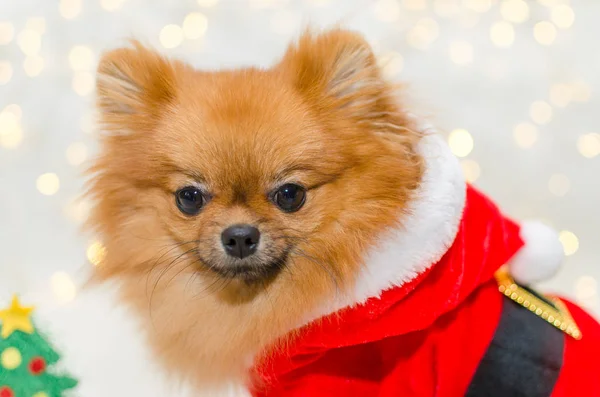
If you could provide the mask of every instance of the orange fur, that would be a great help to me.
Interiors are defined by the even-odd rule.
[[[288,50],[281,62],[269,70],[250,69],[210,72],[197,71],[178,61],[168,60],[139,44],[105,53],[99,65],[98,100],[102,125],[101,152],[93,167],[90,194],[96,203],[89,221],[108,251],[96,274],[99,279],[121,281],[124,298],[146,321],[149,341],[167,369],[200,385],[246,378],[252,362],[305,321],[324,302],[351,289],[364,255],[384,229],[396,227],[423,174],[422,160],[414,151],[420,137],[398,104],[394,88],[383,80],[368,44],[359,36],[340,29],[317,35],[306,34]],[[263,282],[249,284],[241,280],[221,278],[201,263],[194,251],[217,260],[222,255],[219,237],[223,228],[234,223],[257,224],[270,250],[280,253],[290,241],[294,247],[282,272]],[[296,213],[283,213],[267,199],[268,191],[284,181],[294,181],[310,187],[304,207]],[[196,217],[182,216],[175,204],[174,191],[195,181],[205,184],[213,197]]]

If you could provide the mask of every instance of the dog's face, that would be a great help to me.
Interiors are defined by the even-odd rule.
[[[395,224],[421,177],[421,163],[413,148],[419,138],[396,103],[392,88],[382,80],[369,46],[357,36],[341,30],[314,37],[306,34],[297,45],[290,48],[281,62],[269,70],[250,69],[209,73],[197,71],[179,62],[168,61],[140,45],[107,53],[99,65],[98,96],[103,131],[101,154],[93,168],[91,191],[97,202],[90,221],[107,248],[108,256],[98,269],[106,277],[126,273],[138,280],[175,269],[169,277],[156,277],[154,288],[170,289],[164,300],[185,301],[186,291],[194,286],[184,281],[192,277],[210,281],[242,297],[248,288],[256,292],[252,296],[228,301],[237,304],[252,304],[256,313],[265,314],[260,305],[270,305],[274,313],[281,309],[272,306],[293,304],[299,317],[327,294],[349,287],[359,270],[363,254],[380,232]],[[261,301],[261,291],[270,293],[270,301]]]
[[[155,140],[146,141],[162,166],[160,188],[155,191],[152,207],[157,208],[165,232],[188,250],[197,270],[207,270],[224,279],[239,279],[250,283],[267,281],[290,265],[294,256],[304,255],[312,237],[322,225],[327,212],[345,202],[344,192],[333,202],[327,197],[336,195],[338,179],[342,178],[351,153],[326,130],[297,93],[289,89],[282,89],[282,77],[264,71],[250,70],[242,73],[221,73],[208,76],[192,75],[185,85],[188,90],[180,100],[158,124]]]

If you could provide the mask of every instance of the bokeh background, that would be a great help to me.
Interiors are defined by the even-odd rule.
[[[17,291],[46,290],[58,303],[74,299],[82,268],[102,254],[101,246],[79,230],[90,204],[78,198],[83,190],[83,168],[96,149],[94,141],[94,70],[101,51],[124,44],[127,37],[136,37],[170,55],[184,59],[198,67],[211,69],[249,65],[269,66],[305,26],[327,27],[338,23],[362,32],[371,42],[389,79],[406,82],[405,95],[416,110],[434,120],[461,161],[467,178],[492,196],[508,214],[519,219],[538,218],[559,229],[568,261],[556,278],[540,287],[566,294],[600,315],[597,286],[600,275],[600,36],[600,2],[596,0],[295,0],[0,0],[0,300]]]

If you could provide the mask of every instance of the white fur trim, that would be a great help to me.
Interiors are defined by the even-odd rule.
[[[309,320],[334,312],[345,307],[361,303],[372,297],[380,296],[383,291],[396,286],[400,286],[410,281],[440,259],[452,244],[457,234],[466,199],[466,185],[462,171],[458,162],[443,139],[432,131],[427,131],[427,135],[423,137],[418,148],[420,154],[424,157],[426,168],[423,179],[414,199],[408,209],[407,215],[402,221],[401,229],[385,232],[377,246],[365,257],[365,264],[357,280],[354,291],[350,294],[340,298],[323,308]]]
[[[402,229],[391,231],[367,257],[366,262],[358,278],[352,301],[358,303],[363,302],[370,297],[379,296],[384,290],[409,282],[439,260],[452,244],[457,233],[466,199],[466,186],[462,171],[457,160],[441,137],[431,133],[423,138],[418,150],[425,160],[426,168],[421,185],[408,211],[408,215],[402,222]]]
[[[552,277],[559,269],[564,257],[564,252],[557,232],[543,223],[536,221],[527,221],[522,223],[520,233],[521,238],[525,241],[525,245],[515,256],[509,264],[510,271],[516,281],[525,284],[529,284],[546,280]]]

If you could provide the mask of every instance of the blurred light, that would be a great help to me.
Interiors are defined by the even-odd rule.
[[[463,0],[462,2],[464,7],[473,11],[480,13],[484,13],[490,10],[490,9],[492,5],[492,0]]]
[[[513,26],[507,22],[497,22],[491,26],[490,31],[490,37],[494,45],[501,47],[510,47],[513,43],[515,38],[515,34]]]
[[[0,131],[10,129],[19,123],[19,114],[9,110],[7,106],[0,113]]]
[[[72,200],[65,206],[64,210],[67,217],[73,221],[80,223],[84,222],[87,218],[89,214],[91,206],[90,201],[80,198]]]
[[[14,36],[14,28],[12,23],[8,22],[0,22],[0,45],[4,45],[8,44],[13,40]]]
[[[11,113],[15,116],[17,120],[20,120],[22,117],[22,110],[20,106],[16,104],[9,104],[11,105],[7,105],[2,112]]]
[[[183,39],[183,31],[181,27],[177,25],[173,24],[165,25],[160,32],[159,36],[159,40],[161,44],[164,48],[174,48],[178,46],[182,43]]]
[[[207,29],[208,25],[208,21],[207,17],[203,14],[198,12],[194,12],[187,15],[184,20],[183,25],[183,33],[187,39],[197,39],[203,36]]]
[[[450,134],[448,140],[449,145],[452,152],[458,157],[465,157],[470,154],[473,148],[474,144],[472,137],[468,131],[464,129],[454,129]]]
[[[122,7],[124,0],[100,0],[100,6],[105,10],[110,12],[114,12],[118,10]]]
[[[423,10],[425,10],[427,5],[426,0],[402,0],[402,6],[404,9],[416,11]]]
[[[45,18],[41,17],[35,17],[27,19],[25,27],[27,27],[26,28],[34,31],[41,35],[45,33],[46,27],[46,23]]]
[[[551,17],[552,22],[558,27],[564,29],[571,27],[574,22],[575,16],[572,8],[565,4],[566,5],[559,5],[552,8]]]
[[[75,166],[81,165],[87,158],[87,148],[84,143],[78,142],[79,143],[74,143],[69,146],[66,151],[66,157],[69,164]]]
[[[72,47],[69,53],[69,62],[72,69],[76,71],[88,71],[93,70],[94,66],[94,55],[92,51],[89,47],[80,45]]]
[[[458,0],[434,0],[433,7],[434,11],[437,15],[441,17],[450,18],[455,16],[459,13],[460,9],[458,2]]]
[[[23,67],[27,76],[32,77],[38,76],[44,68],[44,59],[37,55],[29,56],[24,59]]]
[[[513,132],[513,136],[517,145],[522,148],[529,148],[534,145],[538,138],[538,131],[537,127],[529,123],[524,122],[515,126]]]
[[[10,131],[0,131],[0,146],[9,149],[13,149],[19,146],[23,139],[22,129],[19,125],[14,130]]]
[[[60,0],[59,7],[59,12],[63,18],[68,19],[72,19],[76,17],[80,14],[81,10],[81,0]]]
[[[579,81],[572,84],[571,87],[572,100],[579,102],[586,102],[590,100],[591,94],[591,89],[589,85],[583,82]]]
[[[460,162],[463,172],[465,179],[468,183],[474,183],[479,177],[481,173],[481,170],[479,165],[475,160],[465,159]]]
[[[22,128],[19,122],[21,114],[9,110],[7,106],[0,114],[0,146],[10,149],[16,148],[21,142],[23,138]]]
[[[197,4],[202,7],[206,7],[207,8],[215,6],[218,2],[220,0],[197,0]]]
[[[377,18],[382,21],[389,22],[393,22],[398,20],[400,16],[400,6],[396,0],[379,0],[375,5],[374,11]]]
[[[546,102],[542,101],[534,101],[530,107],[530,116],[532,120],[536,123],[540,125],[547,124],[552,118],[552,109],[550,105]]]
[[[556,106],[561,107],[566,107],[570,102],[572,98],[572,91],[569,85],[563,84],[554,84],[551,88],[549,97],[551,102]]]
[[[450,44],[449,51],[451,60],[455,63],[459,65],[466,65],[472,63],[473,59],[473,48],[471,44],[467,42],[461,41],[455,41]]]
[[[88,134],[93,132],[95,124],[94,116],[90,113],[83,115],[80,120],[80,127],[83,132]]]
[[[576,298],[580,301],[587,301],[596,297],[598,292],[597,290],[598,286],[597,280],[590,276],[581,276],[576,282],[575,288]]]
[[[104,259],[106,255],[106,250],[104,246],[99,242],[95,241],[87,248],[86,255],[90,263],[91,263],[95,266],[99,266]]]
[[[53,173],[46,173],[39,176],[36,181],[36,185],[39,192],[43,194],[48,196],[53,195],[58,192],[60,185],[60,181],[57,175]]]
[[[546,21],[542,21],[537,23],[534,27],[534,37],[537,42],[543,45],[551,45],[556,38],[557,32],[556,27],[551,23]]]
[[[9,82],[12,77],[13,71],[11,63],[7,61],[0,61],[0,85],[3,85]]]
[[[411,30],[407,33],[407,37],[406,39],[409,45],[415,48],[423,50],[425,49],[438,37],[439,31],[438,23],[434,19],[430,18],[424,18],[419,20]]]
[[[553,195],[561,197],[566,195],[570,189],[570,180],[566,175],[559,173],[560,174],[555,174],[551,176],[548,183],[548,187],[550,191]]]
[[[51,280],[52,289],[54,294],[60,303],[67,303],[71,301],[75,298],[77,291],[76,287],[70,276],[64,272],[58,272],[52,275]]]
[[[24,54],[30,56],[37,55],[41,47],[41,37],[39,33],[33,30],[25,29],[18,36],[18,44],[20,48]]]
[[[274,13],[270,20],[270,27],[273,32],[284,35],[289,34],[295,31],[299,18],[294,12],[287,10],[281,10]]]
[[[501,15],[508,21],[515,23],[522,23],[528,20],[529,16],[529,7],[525,1],[521,0],[504,0],[500,6]]]
[[[90,72],[76,72],[73,77],[72,83],[72,87],[75,92],[80,96],[84,96],[88,95],[93,92],[95,84],[95,79],[94,75]]]
[[[596,156],[600,155],[600,134],[593,133],[590,133],[582,135],[578,138],[577,145],[578,149],[582,156],[588,158],[592,158]]]
[[[559,240],[563,246],[564,252],[566,256],[570,256],[574,254],[578,251],[579,247],[579,241],[576,235],[572,231],[562,230],[559,235]]]
[[[383,71],[384,76],[388,78],[394,77],[400,73],[403,68],[404,63],[403,58],[399,53],[391,51],[386,54],[379,59],[379,64]]]

